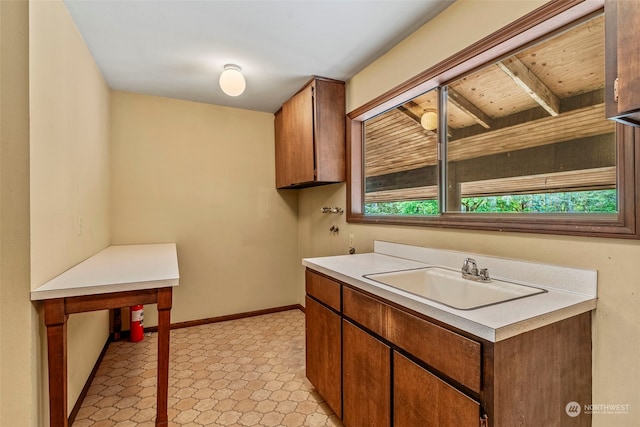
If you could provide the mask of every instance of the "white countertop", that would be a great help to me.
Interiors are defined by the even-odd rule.
[[[362,254],[311,258],[302,259],[304,266],[433,318],[492,342],[498,341],[595,309],[597,300],[597,273],[592,271],[490,257],[383,242],[375,242],[375,252]],[[364,275],[425,267],[435,265],[457,268],[461,267],[463,258],[470,255],[477,259],[479,267],[489,267],[492,277],[506,279],[547,289],[546,293],[470,310],[459,310],[368,279]]]
[[[178,286],[179,276],[176,247],[175,243],[160,244],[122,245],[110,246],[59,275],[31,292],[31,300],[37,300],[90,295]]]

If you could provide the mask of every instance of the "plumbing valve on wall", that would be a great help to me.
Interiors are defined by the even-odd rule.
[[[342,215],[344,212],[343,208],[337,207],[322,207],[320,211],[324,214],[335,214]],[[354,236],[350,234],[349,239],[349,246],[348,253],[353,254],[356,252],[354,242]],[[339,234],[339,227],[336,225],[332,225],[329,229],[330,233],[335,236]]]
[[[326,214],[327,213],[340,214],[341,216],[344,212],[343,208],[335,207],[323,207],[322,209],[321,207],[321,212]]]
[[[323,214],[337,214],[342,215],[344,212],[343,208],[335,207],[324,207],[320,209]],[[335,225],[332,225],[329,230],[334,235],[339,233],[339,227]]]

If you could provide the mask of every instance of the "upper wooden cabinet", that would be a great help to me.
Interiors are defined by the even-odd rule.
[[[344,82],[316,77],[284,104],[275,115],[276,188],[299,188],[345,181],[345,91]]]
[[[640,61],[637,60],[640,56],[640,0],[607,0],[605,4],[606,58],[606,113],[608,117],[625,124],[640,126]]]

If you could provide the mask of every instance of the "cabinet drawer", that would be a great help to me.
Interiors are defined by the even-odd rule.
[[[343,287],[343,314],[349,318],[382,337],[387,339],[387,320],[389,307],[375,299],[365,295],[348,287]]]
[[[387,327],[388,339],[398,346],[454,380],[474,391],[480,392],[481,386],[481,344],[444,328],[422,319],[389,306],[389,314]]]
[[[341,307],[341,284],[338,282],[307,269],[305,273],[306,293],[331,307],[337,311],[340,311]]]

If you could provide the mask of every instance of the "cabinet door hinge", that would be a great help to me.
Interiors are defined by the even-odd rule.
[[[480,419],[479,427],[489,427],[488,418],[488,417],[485,413]]]
[[[614,98],[614,102],[618,102],[619,100],[619,78],[616,78],[614,82],[614,87],[613,92],[614,92],[613,96]]]

